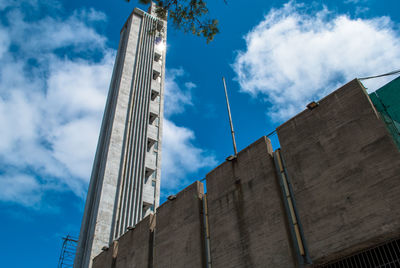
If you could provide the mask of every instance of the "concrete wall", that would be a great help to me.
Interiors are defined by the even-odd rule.
[[[400,235],[400,154],[395,145],[392,138],[379,118],[366,93],[357,80],[353,80],[333,93],[321,100],[318,107],[312,110],[306,110],[285,123],[277,129],[283,155],[292,184],[298,211],[311,258],[316,263],[327,261],[376,244]]]
[[[312,260],[313,265],[321,264],[376,245],[387,240],[400,237],[400,154],[391,136],[372,105],[368,96],[356,79],[323,99],[315,109],[303,111],[277,129],[289,182],[290,193],[284,197],[279,183],[287,180],[278,179],[270,142],[265,136],[240,152],[235,160],[225,162],[207,174],[207,207],[204,200],[203,184],[196,182],[177,194],[176,199],[168,201],[157,209],[157,222],[153,237],[154,220],[147,218],[118,240],[118,251],[112,246],[94,259],[94,268],[138,267],[173,268],[185,267],[196,268],[206,267],[208,250],[205,235],[209,229],[211,261],[212,268],[248,267],[268,267],[285,268],[302,267],[299,262]],[[300,225],[301,241],[305,242],[305,256],[300,258],[292,231],[293,216]],[[297,213],[287,213],[288,195],[294,202]],[[208,212],[208,221],[204,221],[205,207]]]
[[[153,237],[152,233],[155,227],[156,216],[152,215],[149,215],[135,226],[135,229],[124,234],[118,241],[118,253],[116,261],[116,268],[131,267],[148,267],[150,261],[151,263],[152,251]],[[131,265],[135,263],[135,266]]]
[[[212,267],[217,268],[240,267],[295,267],[291,253],[280,190],[277,180],[272,155],[272,148],[269,140],[263,137],[239,153],[236,160],[226,162],[216,168],[207,175],[207,192],[211,247]]]
[[[202,198],[204,193],[203,184],[199,182],[196,182],[176,195],[176,199],[166,202],[157,209],[157,224],[155,224],[155,216],[150,215],[137,224],[134,229],[129,231],[122,236],[115,242],[117,247],[111,245],[107,251],[104,251],[95,258],[93,262],[93,268],[119,268],[132,267],[145,268],[149,267],[166,268],[170,267],[179,268],[185,268],[189,267],[198,268],[204,267],[203,217]]]
[[[111,245],[108,250],[103,252],[93,259],[93,268],[112,268],[138,267],[148,268],[152,258],[153,241],[152,243],[153,235],[152,235],[155,225],[155,221],[156,219],[154,215],[149,215],[136,225],[134,229],[127,232]]]
[[[203,249],[202,216],[202,208],[203,184],[199,182],[196,182],[177,194],[176,199],[165,203],[157,209],[157,220],[155,244],[154,267],[161,268],[185,268],[189,267],[194,268],[199,268],[203,267],[203,259],[204,253]]]
[[[115,262],[115,258],[113,256],[116,252],[117,254],[117,244],[115,244],[115,248],[113,245],[112,247],[105,251],[103,251],[94,258],[92,263],[92,267],[95,268],[112,268]],[[73,267],[77,267],[76,265]]]

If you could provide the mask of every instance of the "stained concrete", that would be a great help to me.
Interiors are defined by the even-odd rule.
[[[114,247],[112,247],[107,250],[103,251],[94,258],[92,262],[92,267],[95,268],[109,268],[113,267],[113,264],[115,261],[113,257],[113,254],[117,252],[117,243],[115,248],[116,250],[114,253]]]
[[[354,80],[320,101],[319,106],[312,110],[306,110],[285,123],[277,129],[281,145],[281,153],[285,161],[294,196],[298,219],[303,231],[303,239],[313,264],[318,265],[356,252],[400,236],[400,155],[390,135],[358,81]],[[206,175],[211,255],[212,268],[249,267],[264,267],[289,268],[298,267],[283,202],[283,197],[276,175],[270,141],[265,136],[240,152],[235,160],[225,162]],[[109,250],[101,253],[94,261],[94,268],[139,267],[173,268],[187,267],[196,268],[205,267],[206,261],[205,233],[204,229],[203,184],[196,182],[176,195],[176,199],[168,201],[157,209],[157,224],[153,233],[154,221],[147,218],[119,239],[118,244],[111,245]]]
[[[152,259],[152,235],[155,225],[155,216],[151,214],[136,225],[134,229],[127,232],[111,245],[108,250],[103,252],[93,259],[93,268],[119,268],[134,267],[147,268]]]
[[[241,267],[295,267],[290,247],[280,189],[277,181],[272,155],[272,147],[268,138],[263,137],[240,152],[235,160],[226,162],[216,168],[206,176],[211,248],[212,268]]]
[[[196,182],[177,194],[176,199],[168,201],[160,206],[157,210],[157,218],[154,261],[154,267],[161,268],[199,268],[204,267],[203,258],[204,260],[202,223],[202,209],[203,183]]]
[[[298,211],[311,258],[317,264],[340,257],[400,235],[400,154],[395,145],[392,138],[377,114],[366,93],[356,79],[319,101],[319,107],[312,110],[306,110],[285,123],[277,129],[283,155],[292,184]]]

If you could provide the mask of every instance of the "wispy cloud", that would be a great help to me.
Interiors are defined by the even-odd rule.
[[[13,202],[21,204],[27,206],[33,206],[40,202],[42,195],[41,190],[41,186],[35,178],[24,174],[12,173],[0,177],[0,189],[2,189],[0,192],[0,201]]]
[[[114,51],[105,47],[106,38],[95,30],[93,25],[105,21],[105,15],[92,9],[75,11],[72,15],[62,18],[49,15],[33,20],[25,15],[29,8],[40,8],[35,1],[24,1],[24,8],[19,1],[7,1],[2,7],[8,4],[6,9],[1,13],[4,24],[0,24],[0,137],[0,181],[1,189],[0,200],[19,203],[26,206],[34,206],[41,201],[42,194],[47,190],[72,191],[79,196],[84,196],[90,174],[100,123],[114,58]]]
[[[183,186],[187,186],[189,182],[200,179],[202,178],[190,178],[190,175],[201,169],[214,166],[216,162],[214,155],[210,152],[199,147],[194,144],[195,140],[195,135],[193,131],[188,128],[178,126],[168,119],[164,121],[163,143],[164,143],[162,154],[162,190],[165,194],[176,190]]]
[[[368,2],[368,0],[344,0],[344,3],[347,4],[357,4],[364,3]]]
[[[33,20],[28,15],[30,9],[40,10],[47,3],[34,0],[18,1],[9,0],[0,4],[0,75],[0,190],[0,202],[12,202],[31,207],[47,206],[41,203],[47,191],[71,191],[80,197],[84,198],[90,176],[101,120],[115,56],[115,51],[107,46],[107,38],[95,29],[107,20],[105,14],[92,9],[84,9],[73,11],[71,15],[62,17],[56,1],[48,1],[55,12]],[[194,131],[182,126],[177,126],[167,118],[164,125],[163,160],[163,187],[168,191],[187,184],[187,176],[204,167],[214,164],[214,158],[210,153],[196,146]],[[186,107],[193,105],[191,92],[196,86],[193,82],[189,81],[182,68],[168,70],[166,78],[165,111],[167,117],[185,112]]]
[[[203,168],[211,167],[216,164],[215,155],[211,152],[201,148],[196,145],[195,133],[190,129],[186,127],[176,125],[171,118],[174,114],[175,115],[184,113],[186,108],[192,105],[192,90],[197,87],[195,83],[185,80],[186,75],[182,68],[174,68],[167,70],[166,74],[165,95],[165,111],[166,119],[164,119],[163,130],[162,167],[162,193],[164,196],[176,191],[190,182],[200,178],[190,178],[191,175]]]
[[[177,79],[181,79],[186,74],[182,68],[173,68],[171,69],[167,69],[166,73],[165,82],[165,111],[166,118],[175,114],[179,114],[183,112],[187,106],[192,106],[192,97],[191,90],[197,86],[192,82],[188,81],[184,83],[185,87],[183,90]]]
[[[399,34],[390,18],[386,17],[367,19],[353,19],[345,15],[335,14],[326,8],[310,13],[304,12],[304,6],[289,2],[279,9],[272,9],[260,23],[245,36],[247,50],[238,52],[233,66],[242,91],[263,98],[267,104],[267,115],[277,122],[288,118],[303,109],[309,101],[320,98],[344,83],[354,78],[388,72],[399,68],[400,56],[400,39]],[[372,89],[378,84],[368,84]]]

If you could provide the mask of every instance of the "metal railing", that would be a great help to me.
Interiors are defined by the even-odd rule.
[[[383,268],[400,267],[400,239],[394,239],[387,242],[378,246],[365,250],[358,253],[326,264],[316,266],[314,267],[321,268],[334,268],[339,267],[348,268]]]

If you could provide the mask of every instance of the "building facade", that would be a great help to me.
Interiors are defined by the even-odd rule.
[[[163,101],[166,47],[166,21],[157,18],[153,4],[146,13],[136,7],[121,30],[121,35],[102,124],[87,197],[80,233],[78,249],[74,264],[76,268],[91,267],[93,257],[99,254],[103,248],[132,228],[143,218],[152,213],[159,204],[160,188],[161,147],[163,111]]]
[[[264,136],[239,152],[236,158],[224,162],[206,175],[206,184],[195,182],[158,207],[155,214],[147,217],[113,243],[109,248],[94,258],[93,268],[157,267],[192,268],[297,268],[365,268],[400,267],[400,150],[395,141],[400,131],[393,128],[398,122],[400,102],[396,100],[400,91],[399,79],[376,91],[380,102],[372,101],[361,83],[354,79],[281,125],[276,130],[280,145],[279,149],[273,150],[270,140]]]

